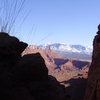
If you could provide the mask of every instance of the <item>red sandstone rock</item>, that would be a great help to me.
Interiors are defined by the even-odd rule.
[[[89,70],[88,79],[87,87],[86,92],[85,99],[83,100],[100,100],[100,35],[96,35],[93,42],[93,49],[92,62]]]

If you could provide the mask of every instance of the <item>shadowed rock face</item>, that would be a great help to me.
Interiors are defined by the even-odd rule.
[[[21,54],[27,46],[27,44],[20,41],[15,37],[10,36],[6,33],[1,32],[0,35],[0,90],[1,94],[0,99],[3,100],[40,100],[65,100],[65,90],[64,86],[60,85],[57,80],[53,77],[52,76],[48,76],[48,70],[45,64],[45,62],[41,55],[39,53],[33,54],[29,54],[22,56],[21,55]]]
[[[14,76],[17,80],[26,82],[27,81],[47,81],[48,79],[48,70],[45,64],[45,62],[41,55],[38,53],[34,54],[30,54],[23,56],[21,60],[20,60],[18,64],[15,64],[17,65],[13,68]]]
[[[96,35],[93,42],[93,49],[92,62],[89,70],[88,81],[86,92],[86,95],[84,100],[100,100],[100,35]]]
[[[28,45],[26,43],[19,41],[16,37],[10,36],[6,33],[0,32],[0,55],[4,55],[17,54],[15,55],[19,54],[19,56]]]

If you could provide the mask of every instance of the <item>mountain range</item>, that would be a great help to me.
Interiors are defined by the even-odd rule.
[[[72,58],[80,59],[91,60],[92,50],[93,50],[92,47],[80,45],[70,45],[58,43],[49,43],[45,44],[39,45],[37,47],[45,50],[49,49],[47,50],[52,50],[56,53],[61,55],[65,57]]]

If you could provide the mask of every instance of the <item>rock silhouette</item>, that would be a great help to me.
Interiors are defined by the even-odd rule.
[[[61,86],[58,81],[52,76],[48,75],[48,70],[45,64],[45,62],[41,55],[39,53],[33,54],[29,54],[22,56],[21,55],[21,54],[27,46],[27,43],[22,42],[18,39],[15,37],[11,36],[6,33],[0,32],[0,93],[1,91],[0,98],[2,100],[65,100],[65,88],[62,84]]]
[[[89,71],[88,78],[88,82],[86,92],[85,99],[83,100],[100,100],[100,34],[99,34],[95,36],[93,43],[93,50],[92,61]],[[100,30],[100,24],[98,27],[98,30]]]
[[[97,34],[100,35],[100,23],[98,26],[98,30]]]

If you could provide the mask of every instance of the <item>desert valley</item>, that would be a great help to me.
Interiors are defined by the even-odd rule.
[[[60,54],[59,54],[54,51],[50,49],[43,49],[42,47],[42,49],[36,46],[32,45],[31,45],[27,47],[23,53],[23,55],[28,54],[37,53],[39,52],[41,54],[45,61],[47,67],[49,71],[49,75],[51,75],[55,77],[60,83],[61,84],[63,84],[66,88],[66,94],[70,96],[71,96],[72,100],[83,100],[83,98],[85,94],[86,85],[88,74],[89,67],[91,63],[91,60],[89,59],[77,59],[77,56],[75,60],[75,58],[71,58],[65,57]]]

